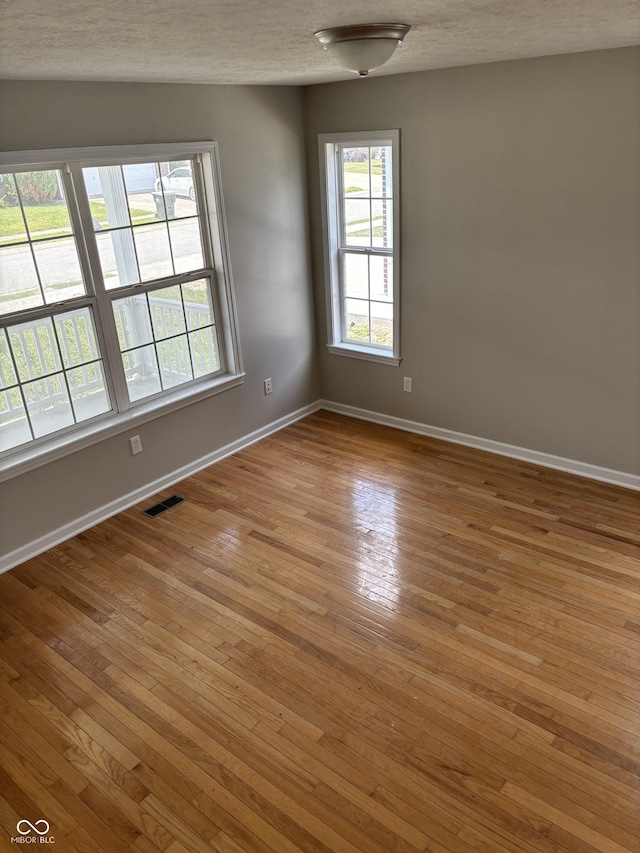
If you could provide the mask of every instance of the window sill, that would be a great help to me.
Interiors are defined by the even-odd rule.
[[[128,430],[135,428],[144,423],[242,384],[245,373],[227,374],[198,385],[178,389],[170,394],[135,407],[124,413],[108,414],[102,419],[93,422],[69,434],[52,439],[44,445],[28,447],[11,455],[0,462],[0,482],[5,481]]]
[[[400,365],[401,357],[395,355],[388,350],[360,346],[348,344],[328,344],[327,347],[331,354],[350,357],[398,367]]]

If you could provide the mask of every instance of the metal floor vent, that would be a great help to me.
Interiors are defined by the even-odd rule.
[[[145,510],[141,513],[149,517],[153,518],[177,505],[185,500],[184,498],[178,495],[173,495]]]

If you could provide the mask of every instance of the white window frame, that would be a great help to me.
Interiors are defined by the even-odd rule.
[[[214,141],[191,143],[125,145],[8,152],[0,152],[0,173],[33,169],[58,169],[62,171],[66,197],[87,292],[85,296],[0,317],[3,326],[10,325],[90,305],[103,360],[106,381],[113,408],[111,412],[8,451],[0,457],[0,482],[6,480],[158,417],[241,384],[244,379],[221,182],[218,146]],[[106,291],[102,279],[88,198],[84,190],[82,170],[87,166],[192,159],[194,164],[193,179],[198,201],[203,241],[203,267],[198,274],[186,273]],[[210,275],[221,367],[217,372],[131,404],[122,378],[108,367],[122,358],[113,323],[104,323],[111,310],[113,298],[153,290],[158,281],[166,281],[166,286],[201,278],[205,268]]]
[[[325,285],[327,302],[328,350],[333,354],[357,358],[398,367],[401,361],[400,350],[400,132],[396,129],[379,131],[365,131],[318,134],[325,275]],[[338,147],[383,146],[391,146],[392,154],[393,247],[391,251],[377,248],[342,246],[342,185],[343,177],[338,155]],[[367,343],[356,343],[346,339],[344,312],[345,303],[342,270],[342,251],[354,252],[374,256],[393,257],[393,348]]]

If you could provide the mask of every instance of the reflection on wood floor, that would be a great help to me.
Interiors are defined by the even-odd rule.
[[[47,820],[58,851],[125,853],[221,851],[329,852],[446,851],[578,851],[640,851],[640,722],[638,711],[640,656],[640,499],[637,493],[321,411],[156,496],[178,491],[187,501],[152,520],[141,515],[149,500],[0,577],[0,840],[8,851],[19,820]]]

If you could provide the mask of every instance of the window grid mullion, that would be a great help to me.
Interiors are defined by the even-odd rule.
[[[39,268],[35,254],[34,246],[32,241],[29,234],[29,244],[30,252],[33,262],[34,267],[36,274],[41,296],[43,306],[47,305],[44,288],[43,286]]]
[[[171,237],[171,232],[169,226],[169,218],[165,194],[165,190],[161,175],[159,174],[160,190],[162,194],[163,207],[165,215],[165,224],[172,268],[174,275],[177,275]],[[157,172],[160,173],[159,167]],[[154,225],[158,223],[150,223]],[[192,177],[193,175],[193,168],[192,170]]]
[[[27,322],[49,316],[54,317],[66,311],[73,311],[85,307],[94,303],[96,299],[92,296],[84,296],[74,298],[67,303],[58,303],[47,305],[37,306],[32,309],[25,309],[14,314],[0,316],[0,328],[8,328],[20,325]]]
[[[106,294],[95,232],[93,226],[93,217],[80,163],[67,164],[67,169],[63,174],[71,223],[76,234],[76,242],[80,259],[80,267],[85,278],[85,288],[92,298],[89,302],[98,348],[102,361],[102,369],[111,405],[111,411],[125,412],[128,399],[123,389],[124,375],[121,380],[113,344],[113,336],[115,332],[115,324]]]
[[[340,339],[345,340],[347,336],[347,322],[345,276],[345,259],[344,254],[340,252],[341,248],[347,244],[345,208],[345,199],[343,153],[342,146],[337,145],[335,149],[335,178],[337,189],[336,193],[338,230],[337,234],[339,259],[338,264],[338,294],[340,309]]]
[[[198,220],[201,218],[196,214],[187,216],[175,217],[170,220],[162,220],[115,226],[111,226],[101,229],[100,234],[111,234],[121,231],[132,230],[141,231],[151,227],[155,227],[165,221],[176,222],[181,222],[189,220]],[[46,239],[61,239],[60,237],[54,238]],[[24,245],[23,244],[9,244],[12,245]],[[133,284],[125,286],[135,286]],[[45,240],[40,241],[45,243]]]
[[[55,235],[52,237],[43,237],[33,240],[29,237],[25,240],[16,242],[3,244],[2,248],[11,247],[11,248],[31,245],[37,246],[50,244],[59,241],[72,239],[75,235],[71,233]]]
[[[39,377],[34,377],[31,373],[31,368],[29,365],[30,373],[30,379],[37,379],[46,378],[58,372],[62,369],[61,355],[59,349],[54,328],[54,336],[56,340],[57,355],[60,360],[60,367],[56,368],[55,364],[56,364],[55,352],[52,353],[54,360],[54,367],[46,373]],[[41,365],[45,368],[45,356],[39,334],[34,329],[34,338]],[[54,325],[53,317],[50,318],[52,328]],[[49,334],[49,338],[51,341],[51,337]],[[53,351],[53,346],[51,346],[52,351]]]
[[[203,260],[205,267],[211,270],[210,286],[213,292],[215,289],[214,284],[216,280],[215,275],[215,262],[212,241],[203,213],[207,208],[207,198],[206,183],[204,179],[202,157],[198,155],[192,159],[192,174],[195,197],[196,211],[196,217],[199,222],[199,227],[203,252]]]
[[[26,240],[31,243],[30,231],[23,204],[16,173],[14,171],[13,175],[14,185],[18,199],[20,208],[21,215],[24,223],[25,229]]]
[[[121,351],[121,355],[125,355],[143,347],[150,346],[156,344],[164,343],[166,341],[171,341],[189,334],[189,330],[185,330],[160,338],[153,337],[148,343],[131,346]],[[214,328],[215,324],[211,323],[193,330],[194,332],[210,328]]]
[[[135,258],[138,281],[142,279],[140,260],[138,253],[138,249],[136,241],[136,230],[138,226],[134,227],[129,204],[129,199],[123,165],[118,163],[124,195],[124,199],[127,213],[128,225],[107,229],[110,234],[116,231],[129,231],[131,236],[131,241]]]
[[[6,330],[2,329],[4,333],[5,338],[7,345],[7,349],[11,362],[16,380],[14,385],[10,385],[9,387],[15,387],[20,385],[20,378],[17,365],[10,341],[9,336]]]
[[[7,348],[16,379],[17,384],[7,389],[2,389],[5,391],[10,391],[16,388],[22,400],[28,427],[30,432],[32,442],[35,438],[35,434],[31,423],[31,419],[29,413],[27,403],[19,373],[17,364],[9,336],[5,329],[5,336],[7,343]]]
[[[62,374],[67,391],[69,402],[69,406],[74,422],[74,424],[78,424],[78,420],[76,414],[68,379],[66,370],[62,369]]]
[[[129,199],[126,181],[122,164],[119,164],[119,168],[125,199],[126,208],[129,225],[130,228],[133,229],[133,223],[129,203]]]
[[[337,251],[341,254],[357,254],[371,256],[375,257],[376,256],[393,258],[394,254],[392,249],[384,247],[377,247],[347,246],[338,246]]]
[[[19,392],[22,399],[28,426],[32,437],[32,441],[36,439],[35,431],[33,427],[31,416],[25,394],[23,386],[21,382],[17,387]]]
[[[32,244],[32,240],[29,226],[22,198],[22,194],[19,185],[18,178],[18,174],[14,173],[14,184],[18,200],[22,218],[25,226],[26,239],[31,246]],[[35,255],[34,257],[34,264],[35,262]]]
[[[187,350],[191,367],[191,374],[194,379],[195,377],[195,368],[190,344],[189,331],[185,305],[184,292],[182,286],[180,286],[180,292],[185,332],[184,332]]]
[[[168,243],[172,269],[174,275],[177,275],[176,267],[175,262],[171,237],[171,231],[169,225],[168,215],[165,221],[165,225],[167,237],[167,243]],[[166,214],[166,207],[165,212]]]

